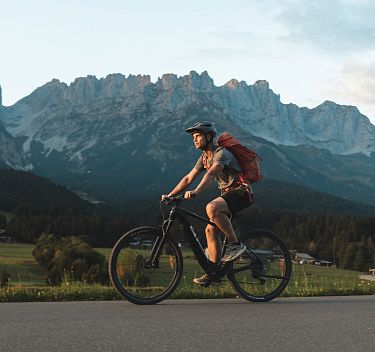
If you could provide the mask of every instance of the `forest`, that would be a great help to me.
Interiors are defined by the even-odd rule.
[[[59,238],[69,236],[78,236],[94,247],[111,247],[121,235],[136,226],[160,224],[162,219],[157,198],[128,203],[119,208],[94,205],[84,201],[73,193],[63,187],[52,184],[48,180],[26,173],[10,171],[0,173],[0,228],[5,229],[6,233],[12,236],[12,241],[31,243],[35,243],[42,234],[50,234]],[[263,196],[256,207],[249,208],[240,213],[234,223],[240,233],[250,229],[265,228],[276,232],[287,244],[290,250],[307,253],[315,258],[334,262],[339,268],[366,271],[375,265],[375,217],[362,212],[348,211],[347,201],[336,202],[341,208],[335,209],[332,202],[331,211],[325,208],[319,209],[318,198],[309,196],[304,197],[304,207],[292,206],[301,202],[301,194],[289,190],[287,199],[279,208],[271,207],[271,203],[264,200],[273,198],[263,189]],[[186,207],[191,210],[200,209],[200,214],[204,216],[204,203],[213,195],[209,191],[206,196],[195,203],[186,203]],[[182,240],[177,224],[172,228],[178,240]],[[204,229],[193,221],[198,230],[200,237],[204,238]],[[313,200],[313,207],[309,209],[309,199]],[[9,187],[9,183],[15,184],[13,188]],[[287,204],[291,205],[288,210]]]

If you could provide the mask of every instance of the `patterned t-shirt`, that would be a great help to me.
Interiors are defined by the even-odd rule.
[[[217,181],[219,189],[223,189],[230,186],[237,181],[237,175],[241,169],[239,164],[237,160],[233,154],[226,149],[222,147],[217,147],[214,152],[213,159],[207,159],[207,165],[212,166],[215,162],[224,166],[223,170],[216,176],[215,180]],[[205,169],[203,164],[202,155],[198,159],[194,167],[197,171],[204,171]]]

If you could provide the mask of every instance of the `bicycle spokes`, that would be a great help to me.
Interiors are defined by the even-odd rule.
[[[258,301],[262,300],[265,301],[273,298],[279,294],[286,286],[290,278],[291,268],[290,256],[284,244],[275,235],[268,231],[263,230],[241,240],[246,245],[247,249],[241,257],[232,263],[232,272],[229,276],[234,286],[246,299]]]
[[[142,304],[153,303],[164,298],[174,287],[178,282],[181,275],[182,267],[182,259],[175,244],[166,239],[162,244],[160,241],[160,234],[151,231],[135,231],[124,236],[115,246],[112,254],[110,267],[112,280],[118,290],[126,298],[133,302]],[[160,255],[155,257],[155,243],[160,244]]]

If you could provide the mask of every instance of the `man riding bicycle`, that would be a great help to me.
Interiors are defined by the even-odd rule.
[[[243,244],[238,241],[232,226],[229,216],[238,212],[246,208],[252,204],[253,198],[253,193],[249,184],[241,182],[238,175],[241,170],[240,166],[235,156],[225,148],[217,146],[214,139],[217,133],[216,129],[212,123],[206,121],[197,123],[185,130],[192,135],[195,148],[203,151],[192,170],[185,176],[181,180],[167,196],[174,196],[183,191],[205,170],[207,171],[198,185],[194,190],[184,192],[184,199],[191,199],[207,189],[215,179],[222,194],[208,203],[206,207],[206,211],[210,220],[215,223],[217,227],[208,224],[205,231],[207,241],[208,253],[211,263],[208,273],[200,277],[193,280],[194,283],[205,286],[219,282],[215,277],[215,272],[221,261],[226,262],[234,260],[244,253],[246,248]],[[221,248],[220,231],[226,236],[226,244],[223,256],[221,259]],[[163,200],[167,195],[162,195]]]

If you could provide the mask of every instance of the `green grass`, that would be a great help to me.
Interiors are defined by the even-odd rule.
[[[19,285],[41,285],[45,284],[44,276],[44,269],[37,263],[32,255],[32,251],[35,245],[26,244],[0,243],[0,276],[3,270],[5,270],[11,275],[11,283]]]
[[[4,269],[11,274],[11,280],[9,288],[0,289],[0,302],[19,301],[49,301],[72,300],[112,300],[121,298],[113,287],[66,282],[58,287],[46,286],[43,276],[45,270],[37,264],[32,255],[34,245],[26,244],[10,244],[0,243],[0,275]],[[361,280],[359,272],[321,267],[310,265],[294,265],[292,277],[288,286],[282,296],[313,296],[367,294],[375,294],[375,282]],[[237,297],[238,295],[233,289],[228,281],[221,286],[205,288],[197,287],[192,284],[192,279],[201,274],[201,269],[189,250],[184,248],[184,273],[180,285],[173,294],[171,298],[216,298]],[[106,248],[97,249],[108,258],[111,250]]]

